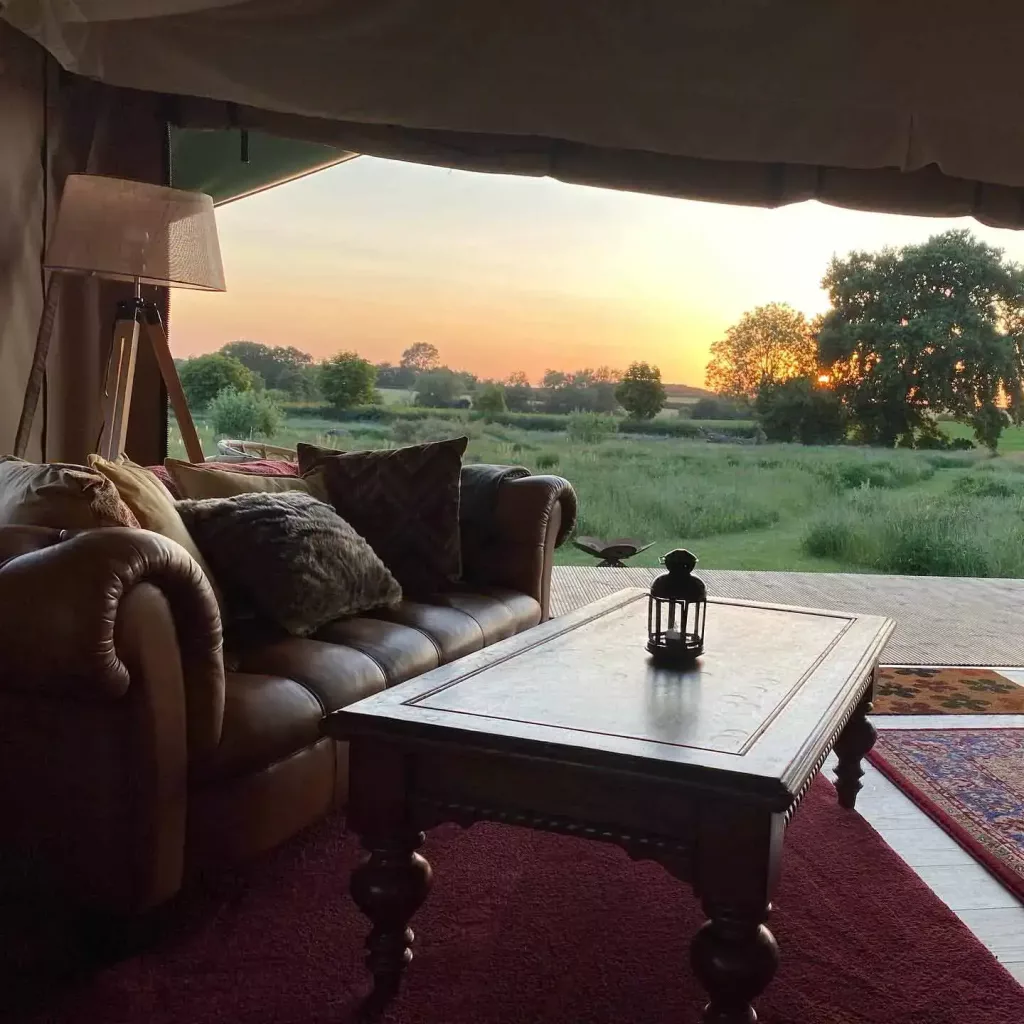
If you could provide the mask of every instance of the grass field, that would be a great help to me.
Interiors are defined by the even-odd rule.
[[[654,565],[663,553],[678,545],[693,548],[704,567],[1024,577],[1024,456],[1024,430],[1015,427],[1004,434],[1005,455],[879,450],[853,447],[815,448],[774,445],[711,444],[686,439],[615,436],[594,443],[571,442],[564,432],[530,431],[478,421],[436,418],[391,423],[291,418],[272,443],[293,446],[298,439],[345,449],[380,447],[469,434],[468,460],[522,464],[534,471],[563,475],[574,484],[580,499],[579,534],[636,538],[656,544],[631,564]],[[557,554],[561,564],[593,564],[592,558],[566,544]],[[198,422],[206,451],[216,451],[211,430]],[[172,424],[171,453],[183,458],[180,437]],[[960,435],[956,424],[944,424],[951,434]]]

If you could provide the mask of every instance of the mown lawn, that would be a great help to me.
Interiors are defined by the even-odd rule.
[[[878,450],[852,447],[816,448],[777,445],[715,444],[678,438],[615,436],[593,443],[571,442],[564,432],[525,431],[514,427],[439,418],[393,424],[290,419],[272,443],[293,446],[298,439],[345,449],[382,447],[469,433],[468,460],[522,464],[536,472],[554,473],[570,479],[580,496],[579,534],[636,538],[656,544],[631,564],[656,565],[663,552],[680,545],[694,549],[704,567],[720,568],[1024,577],[1024,457],[1024,429],[1006,431],[1006,455]],[[561,564],[593,564],[593,558],[567,544],[557,554]],[[210,429],[199,420],[200,433],[209,454],[217,449]],[[179,436],[172,426],[171,453],[183,457]]]
[[[999,453],[1004,454],[1014,452],[1024,451],[1024,426],[1012,426],[1004,429],[999,442]],[[953,438],[964,438],[974,441],[974,433],[971,427],[963,423],[951,422],[944,422],[940,426],[946,434]]]

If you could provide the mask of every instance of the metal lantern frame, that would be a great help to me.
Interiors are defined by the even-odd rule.
[[[698,560],[690,551],[678,550],[667,554],[663,560],[668,571],[653,581],[648,601],[648,636],[647,649],[656,663],[672,667],[690,664],[703,653],[706,621],[707,595],[705,582],[692,574]]]

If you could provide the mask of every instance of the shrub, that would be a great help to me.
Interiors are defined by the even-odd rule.
[[[189,406],[195,411],[202,410],[224,390],[229,388],[239,392],[250,391],[255,385],[256,379],[252,372],[236,358],[218,353],[214,353],[186,360],[180,365],[179,375]]]
[[[428,417],[419,419],[400,419],[392,423],[389,431],[391,439],[399,444],[423,443],[465,436],[474,437],[479,436],[481,430],[474,424],[470,424],[463,420],[438,417]]]
[[[415,401],[417,406],[432,408],[454,408],[459,400],[465,386],[464,378],[445,366],[422,373],[417,377],[415,386],[416,396]]]
[[[578,443],[599,443],[616,431],[617,424],[613,417],[591,412],[577,412],[568,416],[568,422],[566,428],[566,433],[569,440]]]
[[[688,406],[682,406],[679,410],[679,416],[693,419],[714,420],[743,420],[751,418],[751,409],[746,402],[741,403],[729,398],[718,396],[702,397]]]
[[[473,402],[473,409],[485,416],[506,412],[507,408],[505,390],[502,385],[493,382],[482,385],[475,396]]]
[[[535,459],[535,464],[538,469],[555,469],[559,464],[559,457],[556,453],[550,452],[540,452]]]
[[[976,460],[967,456],[939,455],[930,455],[926,457],[926,461],[936,469],[950,469],[971,468],[976,465]]]
[[[900,488],[934,476],[935,469],[930,462],[908,459],[898,461],[869,458],[845,458],[832,462],[813,464],[813,470],[836,489],[841,491],[867,487],[890,489]]]
[[[652,418],[665,406],[666,392],[661,380],[660,369],[645,362],[634,362],[627,368],[614,392],[615,399],[634,419],[643,420]]]
[[[225,388],[208,404],[207,415],[216,435],[240,439],[250,439],[255,438],[270,439],[279,431],[282,423],[282,414],[278,405],[265,392],[239,391],[233,388]]]
[[[954,494],[972,497],[989,497],[1006,498],[1020,496],[1024,496],[1024,480],[1003,476],[996,476],[992,472],[982,476],[967,474],[958,478],[951,489]]]
[[[398,444],[409,444],[414,442],[418,437],[419,422],[411,420],[398,420],[391,424],[390,431],[391,438]]]
[[[321,365],[319,373],[320,389],[334,411],[349,409],[354,406],[373,401],[376,396],[376,368],[370,363],[353,352],[342,352]]]
[[[832,391],[821,387],[809,377],[799,377],[761,387],[756,400],[756,409],[763,430],[769,440],[785,442],[797,441],[806,445],[838,444],[845,439],[846,430],[843,408],[838,396]]]
[[[810,524],[804,537],[803,546],[807,553],[817,557],[849,561],[851,550],[855,542],[855,522],[847,512],[838,510],[832,510]]]

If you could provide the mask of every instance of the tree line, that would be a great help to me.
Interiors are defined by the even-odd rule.
[[[1024,268],[1006,259],[1004,252],[961,229],[931,236],[926,242],[871,252],[856,251],[830,261],[822,282],[831,308],[811,322],[786,304],[773,303],[748,312],[713,345],[705,379],[709,389],[756,412],[769,439],[828,444],[848,438],[873,445],[930,448],[952,446],[938,425],[942,417],[969,424],[978,442],[995,451],[1003,428],[1020,420],[1024,390]]]
[[[322,402],[339,411],[380,402],[379,388],[401,388],[410,392],[416,405],[434,408],[471,408],[485,413],[520,412],[570,413],[579,411],[609,414],[624,410],[633,418],[652,419],[665,404],[666,395],[659,368],[646,362],[634,362],[622,373],[606,366],[571,371],[547,370],[535,386],[523,371],[514,372],[504,380],[480,380],[476,375],[442,365],[438,348],[424,341],[409,346],[402,354],[400,364],[373,363],[348,350],[318,363],[310,354],[293,347],[269,346],[253,341],[233,341],[214,353],[177,361],[182,386],[192,409],[219,411],[222,420],[238,426],[243,414],[232,420],[228,410],[244,408],[250,417],[261,409],[263,433],[268,418],[279,417],[282,404]]]

